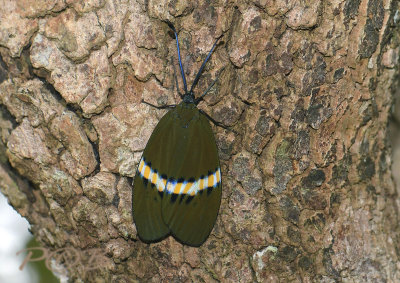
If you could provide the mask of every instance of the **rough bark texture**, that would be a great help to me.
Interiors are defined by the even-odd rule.
[[[397,71],[400,21],[398,2],[393,0],[343,0],[321,1],[312,0],[192,1],[95,0],[91,1],[59,0],[12,1],[0,0],[0,187],[14,208],[31,222],[33,235],[50,249],[73,247],[84,252],[91,248],[100,248],[106,255],[99,270],[84,272],[76,266],[63,265],[71,281],[96,282],[188,282],[337,282],[400,282],[398,197],[391,176],[391,151],[387,143],[386,135]],[[218,47],[207,67],[196,93],[205,89],[222,67],[226,67],[214,90],[199,106],[215,119],[240,134],[214,126],[221,159],[223,176],[223,198],[217,222],[209,239],[199,248],[184,247],[172,238],[148,246],[138,239],[131,215],[131,180],[145,144],[158,120],[164,113],[141,103],[142,98],[153,104],[168,104],[180,102],[173,86],[173,67],[177,59],[175,43],[164,20],[173,21],[179,31],[184,66],[190,83],[215,38],[223,34],[224,43]]]

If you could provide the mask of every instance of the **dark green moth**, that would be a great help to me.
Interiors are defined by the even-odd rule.
[[[219,39],[215,42],[207,57],[203,63],[189,91],[187,89],[186,81],[182,65],[177,32],[171,23],[167,23],[175,34],[180,68],[185,93],[181,96],[182,100],[181,104],[166,106],[172,108],[159,122],[153,132],[145,148],[137,169],[133,184],[133,216],[138,234],[142,241],[149,243],[159,241],[171,235],[181,243],[191,246],[200,246],[208,237],[215,223],[220,206],[222,189],[221,175],[218,152],[214,136],[208,120],[209,116],[198,109],[197,105],[203,97],[215,83],[218,77],[200,97],[195,98],[193,90],[197,83],[205,65],[214,50]]]

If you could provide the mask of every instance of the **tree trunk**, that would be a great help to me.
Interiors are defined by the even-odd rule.
[[[395,282],[400,280],[399,253],[398,198],[391,175],[391,151],[387,139],[387,128],[394,91],[397,87],[400,21],[398,0],[341,0],[325,1],[305,0],[201,1],[135,1],[109,0],[87,1],[4,1],[0,2],[0,138],[0,187],[14,208],[31,223],[31,232],[51,252],[51,256],[72,282],[211,282],[215,281],[230,282]],[[174,88],[174,65],[177,70],[177,55],[175,42],[165,20],[173,22],[179,32],[183,64],[190,84],[216,38],[223,34],[223,43],[218,45],[207,66],[196,92],[201,95],[221,68],[225,68],[214,89],[198,106],[229,129],[213,127],[220,155],[223,181],[223,196],[218,218],[210,237],[200,248],[184,246],[170,237],[156,244],[145,244],[138,238],[131,214],[132,177],[147,141],[156,124],[165,112],[141,103],[141,99],[157,105],[179,103],[180,99]],[[101,260],[94,265],[91,256],[94,248],[100,249]],[[67,255],[66,249],[77,253]]]

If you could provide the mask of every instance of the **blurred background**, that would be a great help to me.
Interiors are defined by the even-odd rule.
[[[29,231],[29,224],[26,219],[22,217],[9,205],[5,196],[0,192],[0,239],[1,243],[0,248],[0,283],[55,283],[60,282],[45,266],[44,261],[30,262],[24,266],[22,270],[18,269],[23,263],[28,252],[23,252],[17,255],[17,252],[30,247],[38,247],[39,245],[34,239]],[[33,258],[42,255],[38,253],[34,253]]]
[[[19,267],[22,263],[26,254],[15,255],[18,251],[24,249],[26,245],[31,239],[31,235],[28,230],[29,226],[28,222],[23,218],[7,203],[7,199],[0,193],[0,237],[1,241],[0,250],[0,282],[10,282],[14,283],[29,282],[39,282],[37,274],[32,269],[29,265],[20,272]]]

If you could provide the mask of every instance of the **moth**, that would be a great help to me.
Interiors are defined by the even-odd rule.
[[[170,235],[183,244],[197,247],[203,244],[213,229],[220,207],[222,188],[221,172],[217,146],[209,121],[210,117],[196,107],[218,79],[219,74],[202,95],[196,98],[193,91],[207,62],[211,56],[220,38],[216,40],[199,70],[189,91],[188,91],[180,54],[178,35],[173,25],[167,23],[174,33],[177,47],[180,70],[184,87],[184,95],[180,94],[177,80],[175,75],[176,86],[183,101],[178,104],[165,106],[171,108],[160,120],[147,143],[137,168],[133,183],[132,211],[138,234],[141,240],[148,243],[160,241]]]

